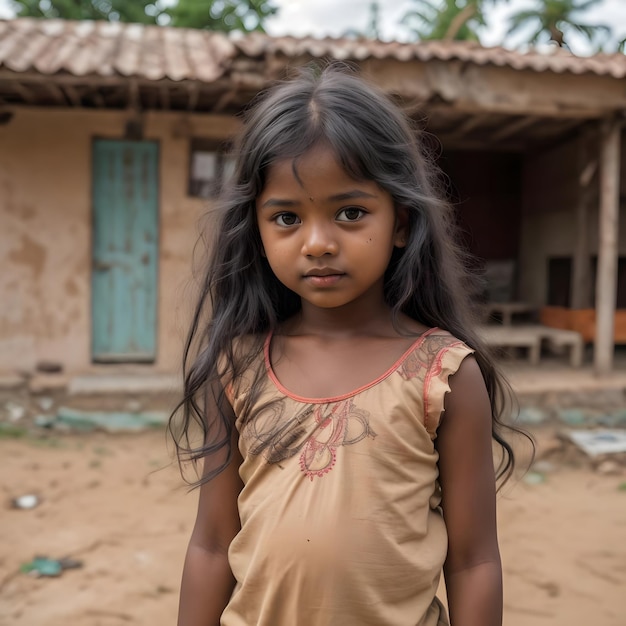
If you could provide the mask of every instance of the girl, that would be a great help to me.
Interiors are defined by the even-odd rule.
[[[178,626],[436,626],[450,623],[436,595],[441,569],[445,574],[450,619],[453,626],[494,626],[502,621],[501,567],[496,532],[492,437],[504,448],[502,474],[509,476],[513,466],[512,448],[500,438],[503,383],[471,329],[468,283],[454,239],[448,207],[434,195],[432,166],[427,164],[403,115],[381,92],[347,71],[333,68],[306,73],[275,88],[249,112],[238,146],[235,173],[223,196],[211,256],[187,345],[182,422],[170,421],[180,459],[204,460],[198,512],[184,567]],[[201,441],[193,440],[193,426],[199,426]]]

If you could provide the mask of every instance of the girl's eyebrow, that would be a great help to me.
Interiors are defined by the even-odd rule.
[[[265,202],[261,205],[261,209],[270,208],[283,207],[287,208],[295,206],[301,203],[294,200],[283,199],[271,198]]]
[[[360,198],[374,198],[378,197],[374,194],[371,194],[362,190],[356,189],[349,191],[331,196],[327,200],[331,202],[335,202],[353,199]]]
[[[362,190],[356,189],[327,197],[327,202],[338,202],[360,198],[376,198],[376,194],[371,194]],[[261,205],[261,209],[268,208],[284,207],[287,208],[299,205],[301,203],[295,200],[271,198]]]

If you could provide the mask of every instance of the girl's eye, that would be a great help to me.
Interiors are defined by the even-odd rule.
[[[362,209],[354,207],[347,207],[349,208],[342,209],[337,215],[336,219],[339,221],[347,221],[351,222],[353,221],[357,221],[362,218],[365,213],[366,212]]]
[[[284,213],[277,215],[275,219],[276,223],[280,226],[292,226],[299,223],[300,221],[299,217],[292,213]]]

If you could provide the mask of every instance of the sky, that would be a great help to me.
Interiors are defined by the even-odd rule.
[[[283,35],[340,36],[351,28],[361,31],[366,30],[370,18],[369,8],[372,0],[274,0],[275,5],[279,7],[278,15],[267,21],[266,28],[269,34],[279,36]],[[523,32],[514,37],[505,38],[507,28],[506,17],[522,9],[532,7],[538,0],[510,0],[489,11],[487,17],[488,24],[481,37],[483,44],[489,46],[505,44],[510,47],[516,47],[523,42]],[[614,50],[616,41],[626,37],[626,0],[604,0],[583,15],[589,24],[607,24],[613,28],[615,36],[610,42]],[[380,16],[381,38],[388,39],[405,40],[408,33],[399,23],[403,15],[415,5],[414,0],[380,0],[380,5],[385,7]],[[594,52],[582,36],[571,39],[570,44],[573,52],[583,55]],[[0,0],[0,17],[11,17],[10,0]]]

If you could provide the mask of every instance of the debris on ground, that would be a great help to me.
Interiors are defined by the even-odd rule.
[[[611,454],[626,453],[626,431],[613,429],[606,429],[602,430],[592,430],[588,431],[582,430],[570,431],[569,436],[575,444],[590,456],[594,457],[605,454]]]
[[[13,498],[11,501],[12,508],[28,510],[29,509],[34,509],[40,504],[41,500],[36,494],[26,494],[21,496]]]
[[[165,412],[156,411],[150,412],[110,411],[84,411],[60,406],[55,416],[51,417],[39,416],[34,422],[39,426],[50,428],[58,428],[68,430],[84,431],[101,430],[111,433],[130,432],[136,432],[156,427],[162,427],[166,422],[169,415]]]
[[[32,561],[22,564],[20,571],[25,574],[35,577],[57,577],[61,575],[64,570],[81,568],[83,565],[82,561],[76,560],[68,557],[64,557],[60,559],[55,559],[44,556],[36,556]]]
[[[563,466],[579,468],[591,468],[600,474],[609,475],[621,475],[626,474],[626,429],[568,429],[556,432],[553,436],[542,441],[537,450],[532,470],[544,474]]]

